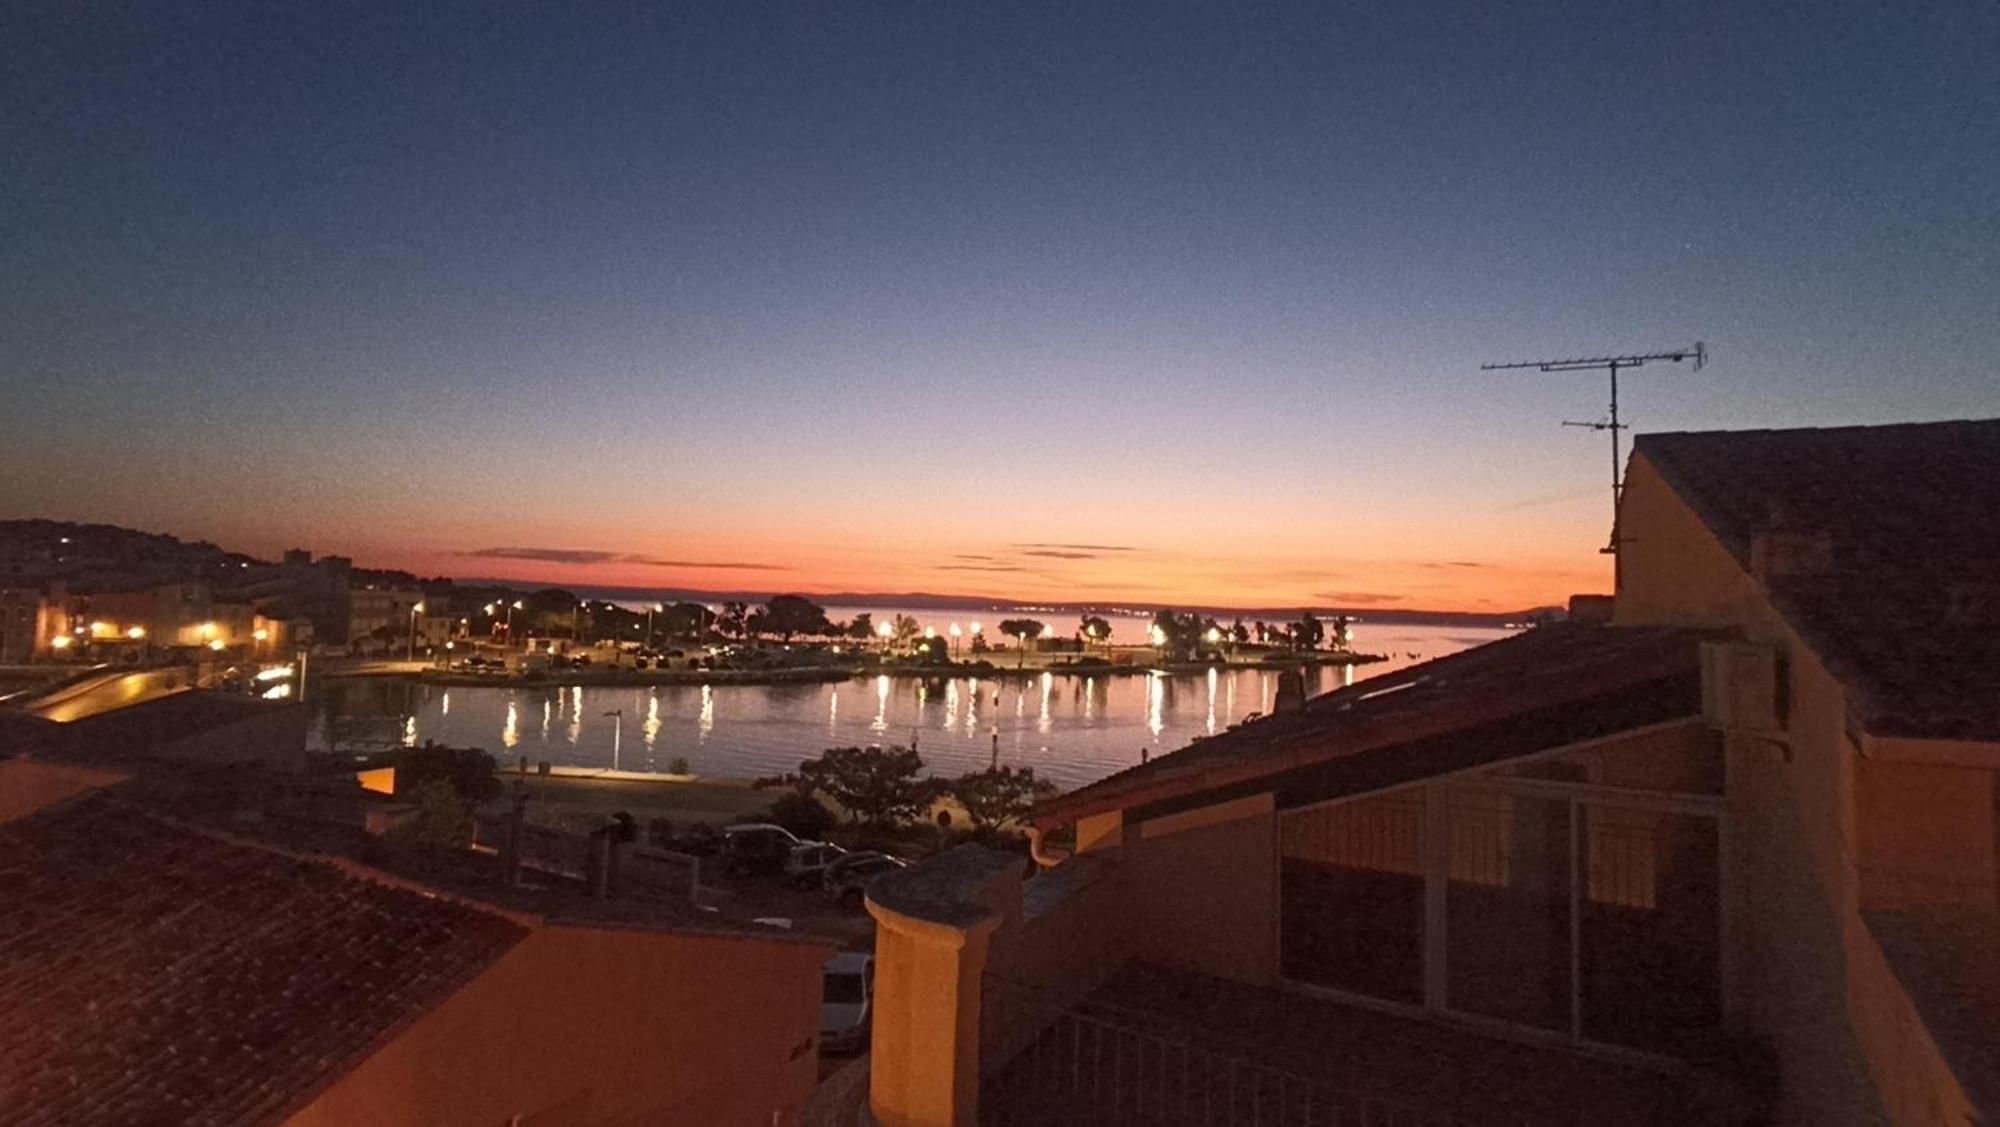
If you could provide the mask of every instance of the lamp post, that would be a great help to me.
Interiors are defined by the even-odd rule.
[[[420,601],[413,604],[411,609],[409,643],[406,660],[413,661],[416,638],[418,619],[425,609],[424,603]]]
[[[962,635],[962,631],[960,625],[955,622],[950,624],[949,631],[952,641],[952,651],[955,657],[959,651],[960,639]]]
[[[617,771],[619,767],[619,760],[622,737],[622,709],[614,709],[603,714],[614,719],[615,724],[614,729],[613,758],[612,770]]]
[[[646,635],[646,644],[649,649],[654,643],[654,615],[665,611],[663,603],[656,602],[649,607],[647,616]]]

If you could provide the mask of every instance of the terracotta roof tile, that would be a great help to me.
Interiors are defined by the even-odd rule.
[[[1851,708],[1866,730],[1875,735],[1976,739],[2000,738],[2000,481],[2000,420],[1824,429],[1651,434],[1638,437],[1635,452],[1648,460],[1745,568],[1753,571],[1756,540],[1773,532],[1823,538],[1826,555],[1805,573],[1764,579],[1771,601],[1848,688]]]
[[[523,936],[525,929],[498,916],[162,820],[109,794],[75,800],[0,828],[0,1123],[13,1127],[141,1123],[238,1124],[268,1121],[350,1065],[382,1037],[441,1002]]]

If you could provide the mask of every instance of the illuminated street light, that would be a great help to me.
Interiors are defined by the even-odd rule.
[[[1212,644],[1220,641],[1221,637],[1221,632],[1219,628],[1215,627],[1210,627],[1207,631],[1205,636],[1207,641]]]
[[[269,636],[269,629],[261,628],[253,630],[253,639],[260,642],[268,640]]]
[[[140,626],[133,626],[126,631],[127,637],[133,640],[142,640],[146,635],[146,631],[144,627]]]
[[[959,645],[959,641],[962,635],[962,630],[959,624],[955,622],[950,624],[949,628],[949,632],[952,639],[952,649],[954,654],[958,653]]]
[[[414,650],[419,616],[425,611],[425,605],[421,600],[412,605],[411,610],[409,643],[405,660],[414,660]]]
[[[51,647],[59,650],[68,648],[71,644],[72,639],[69,635],[63,634],[53,636],[50,640]]]
[[[208,648],[213,651],[219,652],[225,649],[225,643],[219,638],[208,641]]]

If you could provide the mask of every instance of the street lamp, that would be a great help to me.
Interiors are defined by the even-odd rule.
[[[619,768],[620,747],[622,739],[622,709],[616,709],[605,712],[605,716],[611,717],[615,719],[612,770],[616,772]]]
[[[963,634],[960,625],[955,622],[950,624],[949,628],[949,632],[952,639],[952,649],[955,656],[959,652],[959,640]]]
[[[406,660],[413,661],[418,621],[419,616],[425,611],[425,605],[421,600],[412,605],[411,609],[409,643]]]
[[[664,612],[665,608],[662,603],[656,602],[649,607],[647,618],[646,633],[646,642],[649,647],[654,643],[654,614]]]

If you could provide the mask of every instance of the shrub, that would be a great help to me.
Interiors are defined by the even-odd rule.
[[[768,819],[806,840],[822,840],[835,823],[835,814],[816,798],[793,791],[788,791],[774,802],[769,810]]]
[[[496,762],[486,751],[475,748],[454,748],[432,743],[395,752],[390,762],[397,768],[397,789],[400,796],[414,798],[419,788],[430,782],[444,783],[467,803],[474,805],[499,797],[505,788],[496,773]]]
[[[398,840],[439,848],[465,848],[472,843],[474,832],[474,819],[471,806],[450,783],[442,779],[433,778],[422,781],[408,790],[407,799],[416,805],[414,817],[394,828],[393,835]]]
[[[670,847],[675,841],[674,825],[670,819],[663,817],[656,817],[649,820],[647,827],[647,838],[650,843],[664,847]]]
[[[681,775],[692,775],[691,767],[688,759],[684,756],[676,756],[669,761],[667,768],[668,774]]]

